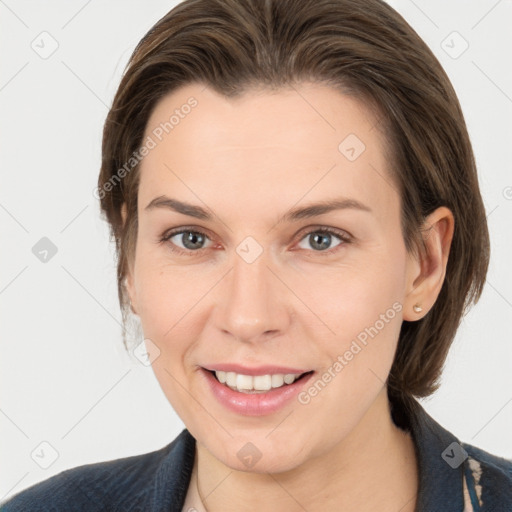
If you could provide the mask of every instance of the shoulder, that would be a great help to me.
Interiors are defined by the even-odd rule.
[[[194,441],[189,432],[185,430],[168,445],[158,450],[149,453],[85,465],[66,470],[26,489],[11,498],[0,507],[2,512],[37,511],[55,512],[80,510],[101,511],[124,510],[128,511],[147,510],[160,510],[156,506],[163,488],[160,484],[166,479],[167,491],[181,493],[181,487],[188,487],[188,481],[193,463]]]
[[[465,462],[465,475],[469,490],[473,489],[473,501],[477,501],[480,506],[485,504],[485,510],[492,510],[505,504],[512,505],[512,459],[506,459],[490,453],[470,444],[461,442],[461,447],[465,450],[467,458]]]
[[[418,459],[419,479],[418,510],[425,511],[437,510],[450,511],[494,512],[512,510],[512,460],[497,456],[460,440],[431,417],[417,400],[412,400],[402,405],[394,405],[395,409],[394,419],[398,426],[410,431],[414,440]]]
[[[471,458],[490,471],[492,470],[501,475],[506,479],[512,481],[512,459],[504,458],[483,450],[477,447],[463,442],[461,444],[467,453]]]

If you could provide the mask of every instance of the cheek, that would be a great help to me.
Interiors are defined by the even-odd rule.
[[[135,263],[134,281],[138,307],[138,311],[142,321],[152,326],[153,331],[168,328],[173,325],[175,318],[193,294],[193,289],[197,283],[190,282],[193,276],[186,268],[170,265],[163,255],[161,248],[152,248],[149,243],[139,242],[137,257]]]
[[[392,257],[386,258],[375,258],[364,261],[360,260],[338,268],[331,268],[328,272],[302,273],[300,278],[293,286],[304,301],[330,329],[333,336],[345,339],[354,337],[363,329],[378,322],[382,315],[386,315],[386,325],[395,320],[397,307],[396,303],[401,304],[405,283],[404,272],[400,255],[396,254]]]
[[[299,398],[299,403],[328,430],[334,432],[333,437],[346,435],[353,428],[384,387],[393,361],[402,320],[401,287],[402,279],[398,270],[394,273],[382,271],[385,266],[366,265],[357,272],[353,269],[337,281],[325,279],[323,308],[320,294],[312,288],[309,296],[318,306],[316,311],[334,332],[324,337],[316,336],[316,343],[322,344],[323,364],[311,384]]]
[[[145,337],[154,341],[163,353],[173,357],[165,357],[169,361],[181,361],[192,340],[199,340],[202,322],[202,309],[200,305],[201,300],[218,279],[217,275],[203,273],[195,266],[182,266],[170,265],[166,260],[141,251],[136,262],[135,273],[135,288],[137,300],[137,311],[141,321]]]
[[[158,348],[159,352],[151,365],[159,383],[167,398],[180,417],[190,419],[188,415],[201,414],[190,401],[190,397],[184,390],[190,377],[190,366],[186,364],[190,354],[201,334],[201,323],[198,319],[198,302],[204,293],[205,282],[182,268],[166,266],[140,257],[136,283],[138,311],[145,339],[150,339]]]
[[[327,356],[324,370],[341,361],[342,368],[337,364],[338,371],[330,370],[343,378],[337,379],[340,384],[347,379],[350,383],[349,387],[368,384],[372,380],[385,381],[393,360],[402,322],[402,304],[405,285],[405,253],[398,243],[396,246],[384,246],[374,252],[370,258],[354,258],[352,264],[332,270],[328,273],[315,275],[314,283],[305,278],[301,285],[308,303],[316,314],[329,329],[326,336],[322,336],[323,353]]]

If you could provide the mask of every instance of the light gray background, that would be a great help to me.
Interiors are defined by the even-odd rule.
[[[184,427],[162,394],[151,369],[125,353],[120,336],[120,316],[116,292],[114,253],[105,223],[99,219],[98,201],[92,196],[99,168],[102,124],[130,53],[147,30],[176,3],[168,1],[26,1],[0,0],[0,28],[1,48],[0,103],[2,125],[0,211],[2,248],[0,252],[1,372],[2,399],[0,409],[1,441],[0,500],[69,467],[156,450],[170,442]],[[462,440],[497,454],[512,458],[512,345],[510,335],[512,308],[512,245],[510,240],[512,211],[512,100],[511,35],[512,1],[395,0],[390,2],[429,44],[451,77],[463,107],[475,150],[492,239],[492,258],[487,285],[480,303],[465,317],[449,357],[440,391],[424,403],[427,411]],[[31,248],[44,236],[55,244],[59,252],[44,264],[35,257]],[[52,38],[59,44],[57,50],[44,60],[30,45],[39,45],[39,52],[51,50]],[[466,43],[470,46],[456,59]]]

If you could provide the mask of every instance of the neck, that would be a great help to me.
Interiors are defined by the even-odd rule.
[[[198,491],[208,512],[233,511],[242,512],[246,510],[268,509],[270,503],[274,511],[334,510],[338,511],[385,512],[414,512],[418,487],[418,478],[414,445],[410,435],[396,426],[392,420],[385,387],[349,436],[331,450],[289,471],[275,474],[266,473],[260,474],[233,470],[216,459],[200,443],[196,444],[196,455],[191,484],[197,478]]]

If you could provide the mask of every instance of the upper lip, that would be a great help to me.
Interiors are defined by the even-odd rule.
[[[233,363],[223,363],[221,364],[215,364],[203,366],[206,369],[210,371],[215,371],[234,372],[238,374],[253,376],[280,374],[296,374],[298,375],[312,371],[307,369],[293,368],[283,366],[271,365],[265,365],[254,367],[249,367]]]

